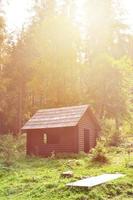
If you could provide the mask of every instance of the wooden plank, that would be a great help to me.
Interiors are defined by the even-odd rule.
[[[125,175],[117,173],[115,174],[105,174],[93,177],[89,177],[78,181],[66,184],[66,186],[77,187],[89,187],[87,188],[91,187],[101,184],[106,183],[106,182],[114,180],[119,178],[125,176]]]

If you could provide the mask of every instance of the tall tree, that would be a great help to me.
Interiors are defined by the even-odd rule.
[[[37,109],[49,107],[88,103],[92,103],[97,114],[100,118],[113,118],[116,122],[116,127],[118,127],[120,122],[127,116],[128,110],[129,94],[131,75],[131,61],[127,58],[129,55],[129,51],[127,51],[127,43],[123,43],[125,36],[125,32],[122,36],[121,32],[122,24],[118,22],[116,15],[113,9],[115,5],[110,1],[105,0],[101,2],[97,1],[86,1],[85,11],[86,19],[83,24],[85,33],[83,34],[78,22],[76,22],[72,11],[77,2],[66,1],[64,0],[62,6],[58,6],[56,1],[38,1],[36,8],[36,14],[31,25],[21,35],[17,43],[13,45],[10,54],[10,59],[4,70],[4,80],[8,80],[6,100],[6,106],[4,111],[6,119],[7,129],[17,133],[20,129],[22,125]],[[127,57],[123,57],[126,51]],[[123,50],[120,45],[124,46]]]
[[[0,133],[3,133],[6,129],[6,121],[5,110],[7,107],[6,97],[7,93],[8,78],[4,76],[5,65],[7,60],[8,55],[7,54],[8,46],[6,42],[6,37],[5,24],[4,19],[1,13],[0,18]]]

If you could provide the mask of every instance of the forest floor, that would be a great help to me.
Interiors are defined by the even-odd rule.
[[[128,200],[133,199],[133,166],[130,166],[131,162],[133,165],[133,155],[129,155],[124,149],[120,148],[111,148],[108,154],[110,161],[110,163],[102,165],[92,163],[89,155],[80,155],[67,158],[34,158],[21,158],[12,165],[7,167],[1,161],[0,168],[0,200],[64,200],[106,200],[110,199],[115,200]],[[120,178],[116,180],[108,182],[104,184],[88,189],[70,188],[66,187],[66,183],[77,180],[81,179],[83,177],[100,175],[106,173],[116,173],[116,172],[120,173],[125,174],[125,177]],[[69,178],[65,178],[61,177],[61,173],[69,170],[73,171],[75,177]]]

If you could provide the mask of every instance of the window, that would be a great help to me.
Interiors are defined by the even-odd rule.
[[[60,138],[58,134],[48,133],[49,134],[45,133],[43,135],[43,144],[59,144],[60,142]]]
[[[47,144],[47,134],[45,132],[43,135],[43,140],[44,144]]]

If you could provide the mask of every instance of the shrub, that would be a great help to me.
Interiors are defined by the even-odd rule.
[[[25,147],[24,136],[14,137],[13,135],[9,134],[8,135],[4,135],[0,136],[0,158],[3,163],[8,166],[10,166],[15,160],[19,158],[23,155],[25,154]]]
[[[96,146],[93,150],[92,148],[91,155],[91,161],[94,162],[104,163],[108,163],[109,161],[107,153],[107,149],[104,142],[102,141],[98,141]]]
[[[109,141],[108,145],[109,143],[109,146],[119,146],[122,142],[122,137],[120,133],[114,133],[114,134],[110,136]]]
[[[106,145],[113,146],[118,146],[122,143],[123,139],[122,134],[120,130],[116,130],[116,128],[115,121],[112,119],[104,119],[104,121],[102,121],[102,134],[105,139],[106,143]]]

